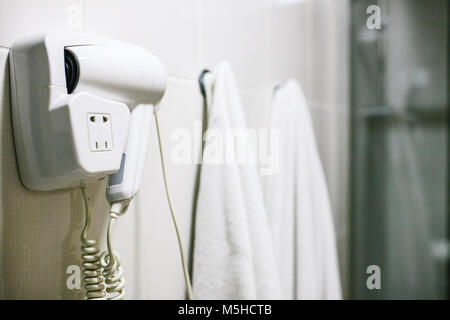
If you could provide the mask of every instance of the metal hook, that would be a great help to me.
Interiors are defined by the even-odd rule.
[[[203,69],[200,74],[198,79],[200,90],[201,93],[204,99],[206,99],[206,91],[204,81],[204,76],[211,71],[207,69]]]
[[[277,86],[276,84],[273,90],[273,93],[277,92],[280,88],[281,86],[281,84],[277,84]]]
[[[272,93],[272,97],[274,97],[278,90],[280,89],[282,85],[280,84],[278,84],[274,86]]]

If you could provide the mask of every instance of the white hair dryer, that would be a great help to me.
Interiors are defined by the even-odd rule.
[[[148,142],[151,118],[155,105],[162,99],[166,86],[166,75],[161,62],[146,50],[126,43],[82,33],[65,31],[50,31],[43,34],[24,37],[15,42],[10,52],[12,112],[16,152],[21,180],[30,189],[43,191],[80,186],[85,204],[86,218],[81,237],[82,260],[86,299],[123,299],[125,295],[125,282],[119,256],[112,248],[111,236],[116,217],[126,212],[129,202],[139,190]],[[107,249],[100,256],[97,240],[87,239],[87,232],[90,222],[91,213],[84,185],[108,177],[106,196],[111,205],[107,236]]]
[[[76,186],[98,180],[109,175],[106,197],[111,202],[132,198],[138,192],[146,153],[153,107],[162,99],[166,86],[166,73],[160,61],[145,49],[118,41],[82,33],[60,30],[23,38],[14,43],[10,55],[14,135],[21,179],[28,188],[36,190],[51,190]]]

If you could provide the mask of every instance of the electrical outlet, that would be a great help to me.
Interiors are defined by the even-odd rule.
[[[87,116],[88,129],[90,150],[93,152],[108,151],[113,151],[112,130],[111,118],[110,114],[104,113],[88,113]]]

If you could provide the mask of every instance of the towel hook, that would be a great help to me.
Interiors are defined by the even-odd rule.
[[[204,99],[206,99],[206,91],[204,81],[204,76],[211,71],[207,69],[203,69],[200,74],[198,79],[200,90],[201,93]]]

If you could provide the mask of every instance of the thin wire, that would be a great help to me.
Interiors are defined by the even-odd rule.
[[[114,263],[114,252],[112,246],[112,237],[115,221],[117,217],[115,214],[110,214],[110,217],[108,225],[107,234],[107,247],[109,254],[110,257],[108,266],[111,267]]]
[[[187,266],[180,233],[174,212],[170,196],[166,174],[164,157],[163,153],[162,142],[160,134],[160,130],[158,118],[156,111],[154,114],[155,118],[157,133],[160,155],[163,177],[168,203],[176,233],[178,241],[180,253],[185,282],[186,287],[187,299],[192,301],[194,298],[193,296],[191,282]]]
[[[86,193],[86,189],[84,185],[83,184],[80,188],[85,209],[85,222],[84,226],[82,230],[81,236],[81,240],[84,241],[87,239],[87,230],[89,229],[91,220],[91,212],[90,207],[88,202],[88,198]]]

